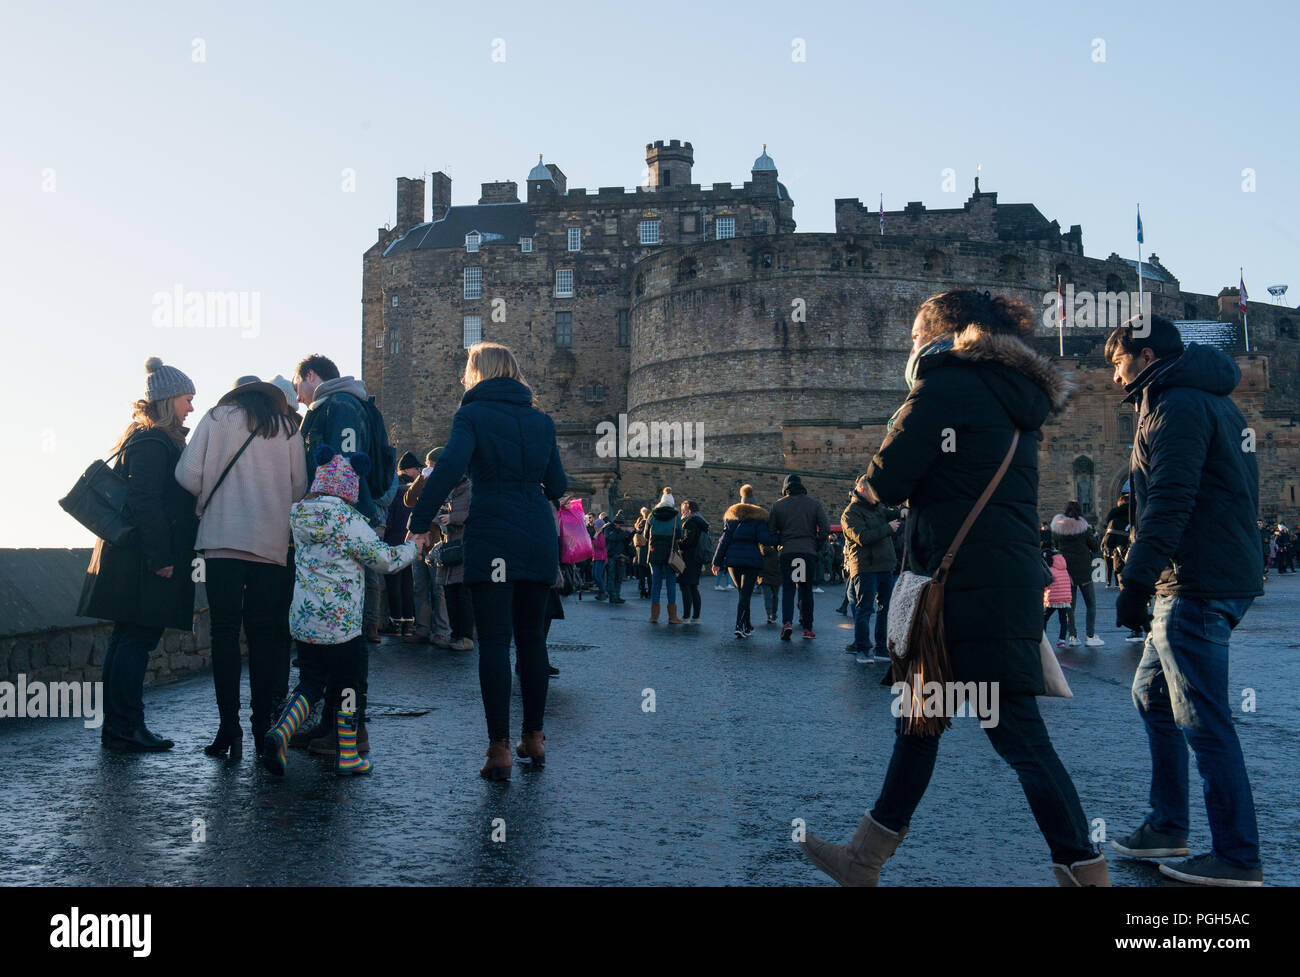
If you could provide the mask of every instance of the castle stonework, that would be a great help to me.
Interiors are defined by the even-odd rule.
[[[976,190],[961,208],[929,210],[919,202],[881,215],[856,199],[835,200],[835,233],[796,233],[792,200],[765,148],[743,186],[690,184],[694,147],[673,139],[646,145],[648,187],[569,189],[562,170],[539,159],[527,177],[523,202],[514,181],[484,183],[477,206],[453,206],[449,177],[431,174],[432,220],[425,220],[425,180],[398,179],[396,227],[382,230],[363,258],[363,379],[384,412],[394,444],[421,454],[445,440],[460,398],[465,346],[481,338],[512,348],[540,406],[555,418],[562,457],[574,489],[592,496],[593,509],[634,513],[669,484],[678,499],[691,498],[714,520],[750,481],[765,505],[778,498],[784,474],[796,471],[835,515],[884,437],[886,422],[907,394],[903,375],[915,311],[927,297],[951,287],[971,287],[1022,298],[1042,314],[1037,345],[1072,376],[1077,389],[1066,411],[1043,427],[1040,449],[1040,515],[1046,519],[1076,497],[1093,519],[1107,510],[1125,481],[1135,420],[1101,355],[1104,341],[1139,286],[1135,261],[1086,257],[1079,224],[1064,231],[1030,204],[999,204],[995,193]],[[1154,312],[1178,321],[1186,339],[1213,342],[1235,357],[1244,377],[1235,394],[1259,453],[1261,516],[1290,525],[1300,520],[1300,310],[1249,302],[1250,349],[1247,353],[1235,287],[1212,296],[1185,292],[1154,254],[1143,264],[1144,287]],[[649,446],[626,437],[627,456],[612,457],[598,445],[601,422],[620,425],[653,431]],[[683,427],[703,432],[702,456],[693,460],[670,450]],[[1055,325],[1058,281],[1071,300],[1063,342]]]

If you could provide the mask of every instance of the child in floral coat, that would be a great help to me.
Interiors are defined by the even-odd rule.
[[[359,480],[370,468],[366,454],[341,455],[328,446],[321,446],[310,492],[290,509],[290,525],[295,547],[295,588],[290,611],[290,633],[297,642],[300,678],[278,724],[266,735],[262,761],[271,774],[284,775],[288,742],[322,694],[336,717],[338,744],[336,771],[340,776],[370,773],[371,763],[357,754],[355,722],[363,636],[364,566],[388,574],[410,565],[417,555],[417,544],[412,540],[393,547],[381,541],[364,517],[353,507],[359,494]]]

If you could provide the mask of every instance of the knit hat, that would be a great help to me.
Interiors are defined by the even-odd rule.
[[[369,471],[370,463],[367,454],[357,452],[349,456],[337,453],[329,445],[322,445],[316,455],[317,467],[310,491],[319,495],[336,496],[350,503],[355,503],[359,493],[359,479]]]
[[[794,490],[803,488],[801,479],[799,475],[791,473],[784,478],[782,491],[783,495],[794,494]]]
[[[148,358],[144,366],[147,374],[145,400],[152,402],[164,400],[184,395],[194,395],[196,391],[191,379],[177,368],[165,365],[158,356]]]
[[[656,505],[656,508],[666,506],[673,508],[676,507],[675,499],[671,494],[665,491]]]
[[[296,390],[293,385],[292,381],[279,374],[269,382],[277,388],[284,394],[291,413],[296,413],[299,408],[299,402]]]
[[[412,451],[406,451],[401,457],[397,466],[397,471],[402,471],[409,468],[423,468]]]

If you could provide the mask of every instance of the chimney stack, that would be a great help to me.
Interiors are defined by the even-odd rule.
[[[424,222],[424,202],[425,180],[399,177],[397,183],[396,229],[398,233],[404,233],[412,227]]]
[[[442,171],[435,171],[430,175],[431,191],[431,221],[438,221],[444,218],[451,205],[451,195],[452,179]]]

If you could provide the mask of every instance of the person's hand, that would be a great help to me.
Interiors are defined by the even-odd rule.
[[[896,519],[889,522],[891,532],[897,533],[901,525],[901,520]]]
[[[719,574],[720,570],[719,566],[715,565],[711,565],[710,570],[712,575],[716,576]]]
[[[422,554],[428,551],[432,546],[430,534],[427,532],[419,534],[413,534],[408,531],[406,538],[409,541],[416,541],[419,549]]]
[[[155,571],[155,575],[169,580],[173,575],[173,566],[168,565]]]
[[[1116,627],[1125,627],[1132,631],[1148,628],[1152,617],[1147,605],[1154,593],[1152,589],[1121,581],[1121,589],[1116,601]]]

